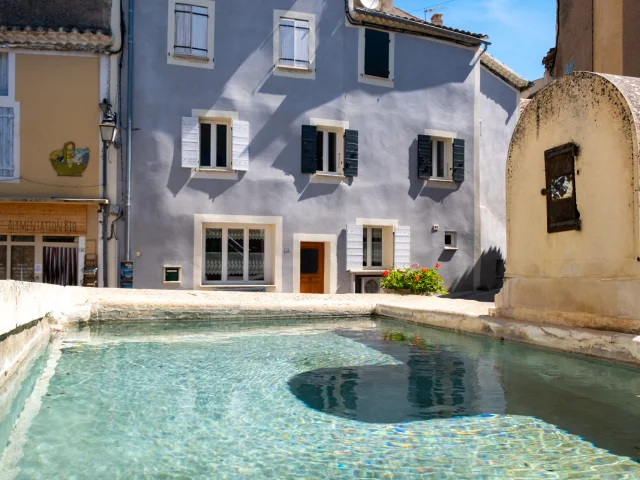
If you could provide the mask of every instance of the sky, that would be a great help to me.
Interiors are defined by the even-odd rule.
[[[427,13],[427,20],[435,13],[442,13],[445,26],[487,35],[491,44],[487,51],[520,75],[531,81],[543,77],[544,69],[541,63],[548,50],[555,46],[556,0],[394,0],[395,6],[423,19],[425,7],[433,8],[433,12]]]

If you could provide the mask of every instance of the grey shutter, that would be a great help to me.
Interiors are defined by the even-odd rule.
[[[389,60],[390,40],[389,33],[377,30],[365,29],[365,37],[364,74],[370,76],[384,78],[389,78]]]
[[[279,31],[280,33],[280,65],[289,66],[294,66],[295,62],[295,21],[291,19],[280,19]]]
[[[301,169],[302,173],[312,174],[316,174],[316,156],[317,130],[316,126],[304,125],[302,126],[301,157]]]
[[[344,137],[344,167],[343,172],[345,176],[352,177],[358,177],[358,131],[352,130],[345,130]]]
[[[350,271],[363,269],[363,225],[347,225],[347,240],[346,244],[347,252],[347,270]]]
[[[232,169],[238,171],[249,171],[249,123],[245,121],[236,121],[238,120],[232,122]]]
[[[465,141],[462,139],[453,139],[453,182],[464,182],[464,171],[465,149]]]
[[[432,176],[432,140],[430,135],[418,135],[418,178],[428,178]]]
[[[182,117],[182,144],[181,148],[182,162],[182,167],[187,168],[199,168],[199,151],[200,147],[199,136],[199,121],[198,117]]]
[[[14,132],[14,108],[0,107],[0,177],[14,177],[14,154],[13,150]]]
[[[411,267],[410,248],[410,226],[395,226],[394,243],[394,266],[398,269],[405,269]]]

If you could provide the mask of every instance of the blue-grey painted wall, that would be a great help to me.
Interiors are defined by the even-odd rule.
[[[356,217],[397,219],[399,224],[411,226],[411,260],[430,267],[440,261],[445,282],[459,290],[473,289],[474,248],[477,244],[474,181],[475,135],[477,126],[476,77],[476,50],[421,37],[395,34],[395,88],[384,88],[358,82],[358,28],[346,25],[343,1],[331,0],[217,0],[215,4],[215,66],[213,70],[167,64],[167,0],[137,0],[135,6],[135,29],[133,105],[132,248],[134,255],[134,288],[175,288],[162,283],[162,264],[183,266],[182,288],[193,288],[194,214],[280,215],[284,217],[283,248],[293,248],[293,233],[338,234],[338,292],[351,292],[351,275],[346,270],[346,225],[354,223]],[[181,167],[181,117],[190,116],[192,109],[232,110],[250,124],[250,169],[235,181],[191,178],[189,170]],[[300,129],[312,117],[348,120],[351,128],[359,131],[359,176],[342,185],[310,184],[308,175],[300,174]],[[273,76],[273,13],[274,9],[315,13],[317,29],[316,80]],[[427,129],[453,131],[466,141],[465,181],[453,189],[428,188],[417,176],[417,136]],[[508,122],[494,132],[504,152],[491,157],[502,164],[494,170],[503,172],[512,125]],[[292,254],[283,254],[283,291],[293,291]],[[458,250],[453,253],[444,251],[444,230],[458,231]],[[501,80],[485,95],[506,98],[515,91]],[[494,180],[504,191],[504,173]],[[490,197],[489,202],[503,202],[503,198]],[[441,226],[439,232],[432,232],[433,223]],[[514,117],[515,105],[508,115]]]
[[[490,288],[501,287],[500,277],[504,274],[504,263],[506,259],[506,197],[505,184],[506,158],[511,136],[519,115],[520,93],[514,89],[507,87],[505,83],[482,66],[480,74],[479,116],[480,128],[479,183],[480,233],[480,277],[479,286]]]

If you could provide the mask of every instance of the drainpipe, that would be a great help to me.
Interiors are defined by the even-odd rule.
[[[134,0],[129,0],[128,23],[128,60],[127,83],[127,136],[126,159],[125,198],[126,217],[125,236],[125,257],[127,261],[131,261],[131,190],[132,136],[132,99],[133,77],[133,35],[134,13]]]
[[[109,209],[106,204],[102,204],[101,207],[103,217],[102,226],[103,252],[102,256],[103,278],[103,288],[108,288],[108,238],[107,234],[108,228],[108,221]],[[107,145],[103,142],[102,156],[103,162],[102,161],[103,198],[107,199],[107,159],[108,149]]]

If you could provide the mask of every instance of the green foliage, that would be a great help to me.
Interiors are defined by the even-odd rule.
[[[448,293],[444,286],[444,281],[442,277],[438,272],[439,264],[436,264],[435,267],[430,269],[421,267],[414,263],[410,268],[404,269],[392,269],[384,272],[381,282],[382,289],[391,290],[404,290],[417,295],[444,294]]]

